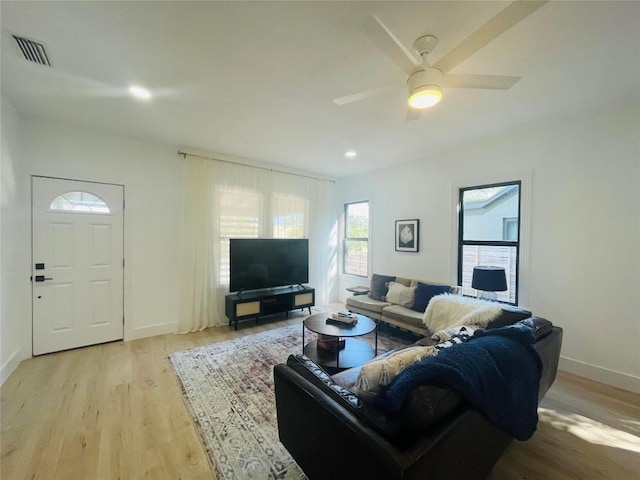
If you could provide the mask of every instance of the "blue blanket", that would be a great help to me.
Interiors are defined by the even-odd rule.
[[[464,396],[468,402],[477,407],[493,423],[504,430],[518,440],[525,440],[531,437],[536,429],[538,419],[537,412],[539,383],[543,364],[532,345],[535,340],[528,328],[519,324],[502,328],[476,331],[469,341],[440,351],[433,357],[429,357],[409,366],[391,382],[378,398],[378,404],[390,410],[399,412],[408,394],[419,385],[429,382],[445,383]]]

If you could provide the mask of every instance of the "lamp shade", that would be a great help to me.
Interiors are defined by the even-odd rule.
[[[501,267],[489,266],[477,266],[473,268],[472,288],[489,292],[506,291],[507,287],[505,269]]]

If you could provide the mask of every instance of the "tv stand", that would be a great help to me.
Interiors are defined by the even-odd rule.
[[[289,311],[300,308],[301,309],[308,308],[311,316],[311,307],[315,305],[315,289],[300,285],[257,291],[243,291],[225,295],[225,314],[229,320],[229,325],[234,325],[234,329],[237,330],[238,321],[254,318],[258,321],[261,317],[285,312],[287,319]]]

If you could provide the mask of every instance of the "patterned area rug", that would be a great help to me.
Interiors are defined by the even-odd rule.
[[[215,473],[217,480],[272,479],[305,479],[304,475],[278,439],[273,377],[273,366],[284,362],[291,353],[302,353],[301,325],[293,325],[232,340],[174,353],[168,357],[181,385],[183,396]],[[412,341],[380,332],[378,340],[378,354]],[[313,340],[313,334],[307,331],[305,335],[305,342]],[[368,335],[360,338],[373,342],[373,335]]]

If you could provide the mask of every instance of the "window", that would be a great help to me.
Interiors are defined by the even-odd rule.
[[[307,200],[298,196],[282,194],[273,194],[270,202],[264,200],[270,196],[250,189],[236,188],[224,188],[219,191],[218,199],[220,242],[220,254],[219,285],[229,285],[229,238],[307,238]]]
[[[461,188],[459,191],[458,284],[467,287],[471,286],[473,267],[480,265],[498,266],[505,269],[508,290],[504,292],[497,292],[498,300],[513,304],[518,303],[518,274],[520,239],[520,199],[521,181],[516,181],[496,184]]]
[[[343,272],[346,274],[368,277],[368,249],[369,227],[369,201],[362,202],[345,204],[344,218],[345,218],[344,230],[343,261]]]
[[[251,190],[237,189],[221,189],[218,200],[219,206],[220,258],[219,281],[221,285],[229,285],[229,241],[230,237],[239,238],[256,238],[260,236],[260,224],[259,219],[263,206],[263,196]]]
[[[99,213],[106,214],[110,213],[110,209],[104,201],[96,195],[86,192],[77,191],[66,193],[55,198],[50,205],[50,210],[57,211],[61,211],[75,213]]]
[[[307,203],[305,199],[296,196],[274,195],[273,202],[273,238],[305,238],[306,234]]]

